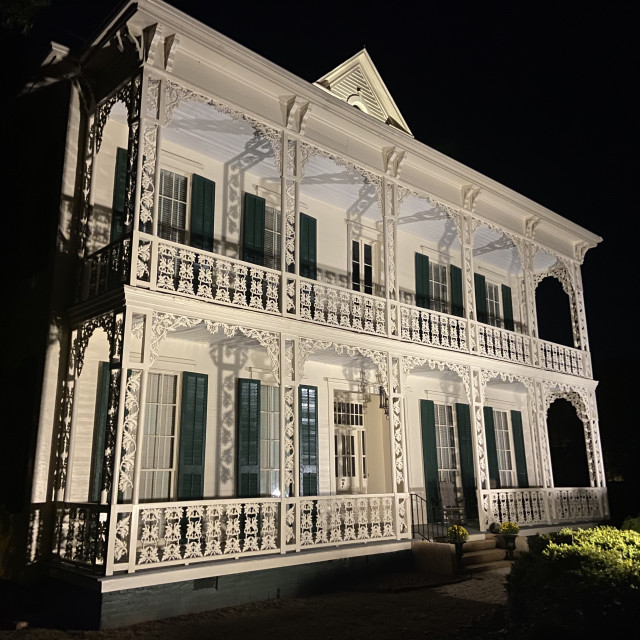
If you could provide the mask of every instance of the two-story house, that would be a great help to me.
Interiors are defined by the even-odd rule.
[[[73,300],[51,320],[34,446],[27,562],[100,594],[103,625],[212,607],[211,588],[230,604],[224,585],[257,597],[259,584],[273,590],[303,567],[408,551],[416,507],[434,523],[451,507],[470,530],[487,531],[492,523],[513,520],[523,527],[595,522],[607,518],[608,510],[580,270],[585,254],[601,238],[415,140],[365,49],[314,83],[305,82],[159,0],[130,2],[81,53],[69,92],[58,229],[58,252],[51,266],[55,286]],[[559,281],[568,301],[574,345],[554,344],[538,335],[538,316],[557,312],[536,307],[536,287],[548,277]],[[580,476],[557,484],[563,438],[549,435],[548,410],[557,401],[569,401],[581,426]],[[62,64],[68,52],[57,46],[47,63]]]

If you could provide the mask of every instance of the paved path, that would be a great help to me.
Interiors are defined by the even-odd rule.
[[[371,640],[377,638],[410,640],[414,638],[440,639],[463,638],[482,638],[482,620],[490,619],[492,612],[500,611],[506,603],[505,578],[510,568],[502,568],[448,583],[442,576],[418,574],[414,572],[391,575],[344,586],[342,590],[310,597],[274,600],[105,631],[69,631],[27,628],[22,630],[0,631],[0,640],[65,640],[73,638],[123,640],[141,639],[166,640],[202,640],[214,638],[253,640],[281,640],[285,638],[299,638],[303,640]]]

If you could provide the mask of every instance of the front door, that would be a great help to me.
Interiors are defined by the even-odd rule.
[[[336,487],[336,493],[352,494],[366,493],[367,474],[366,461],[366,435],[364,425],[364,408],[362,403],[350,399],[348,393],[337,393],[334,403],[334,468]]]

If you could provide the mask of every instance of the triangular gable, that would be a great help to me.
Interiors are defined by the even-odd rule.
[[[407,124],[400,113],[366,50],[365,48],[314,83],[338,98],[360,109],[373,117],[410,135],[412,134]]]

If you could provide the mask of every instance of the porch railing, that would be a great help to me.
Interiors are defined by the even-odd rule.
[[[110,535],[110,552],[106,572],[133,571],[233,558],[278,554],[328,546],[337,546],[409,537],[410,518],[407,495],[382,494],[378,495],[337,496],[299,498],[267,498],[212,500],[172,503],[150,503],[139,505],[119,505]]]
[[[483,504],[488,511],[490,522],[515,521],[521,526],[544,524],[555,524],[602,520],[609,516],[606,512],[606,488],[532,488],[530,489],[506,489],[483,491],[481,497]]]
[[[132,237],[127,236],[104,247],[85,259],[82,265],[77,296],[78,301],[84,301],[113,290],[129,282],[129,268],[131,257]]]
[[[107,547],[108,517],[109,506],[103,505],[76,503],[57,503],[55,507],[54,528],[52,543],[52,556],[59,561],[96,572],[103,572],[105,563],[105,555]]]

